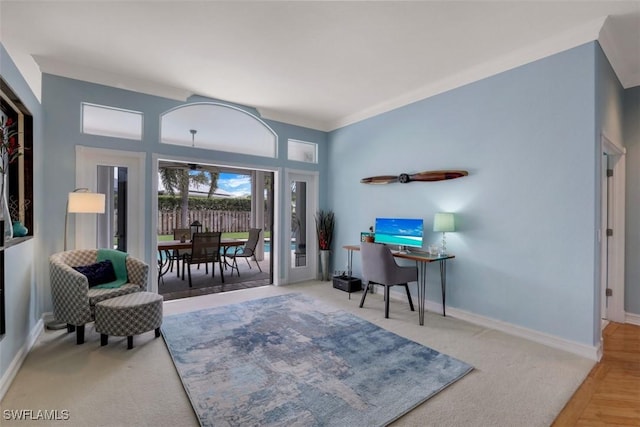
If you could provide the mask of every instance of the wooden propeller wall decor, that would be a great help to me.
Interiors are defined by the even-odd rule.
[[[397,182],[404,183],[415,182],[423,182],[447,180],[463,177],[468,175],[468,172],[463,170],[441,170],[437,171],[428,171],[411,174],[403,173],[397,176],[387,175],[370,177],[361,179],[360,183],[371,184],[385,184]]]

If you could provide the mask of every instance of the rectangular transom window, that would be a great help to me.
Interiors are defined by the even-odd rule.
[[[288,142],[288,159],[291,160],[304,162],[311,163],[317,163],[317,144],[315,143],[289,139]]]
[[[128,139],[137,140],[142,140],[142,133],[143,113],[111,107],[87,103],[82,103],[82,132],[88,134]]]

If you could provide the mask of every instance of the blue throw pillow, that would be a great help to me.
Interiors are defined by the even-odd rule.
[[[89,287],[93,287],[98,285],[116,281],[116,276],[113,264],[110,260],[105,260],[91,265],[74,267],[72,268],[74,269],[87,277]]]

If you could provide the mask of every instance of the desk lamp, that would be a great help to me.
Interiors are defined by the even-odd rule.
[[[442,246],[440,251],[440,255],[447,255],[445,233],[455,231],[455,222],[453,213],[435,213],[434,221],[433,232],[442,232]]]

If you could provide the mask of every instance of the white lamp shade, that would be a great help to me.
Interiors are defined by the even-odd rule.
[[[455,231],[455,221],[453,213],[436,213],[434,218],[434,222],[433,231],[436,232],[450,232]]]
[[[70,192],[68,198],[68,213],[105,213],[105,195],[100,193],[80,192]]]

